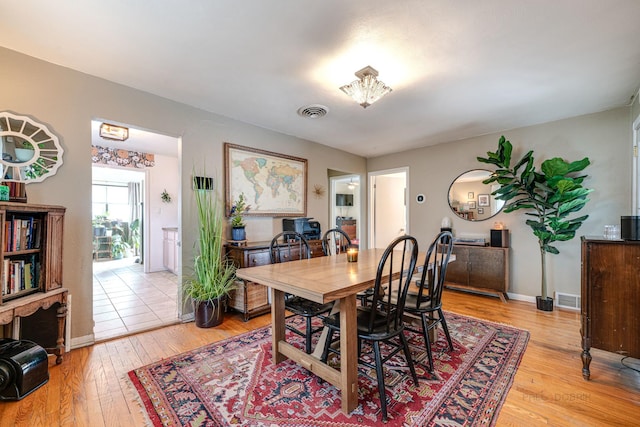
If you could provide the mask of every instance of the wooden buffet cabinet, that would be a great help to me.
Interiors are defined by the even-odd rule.
[[[357,240],[357,220],[353,219],[345,219],[338,217],[336,221],[337,228],[338,228],[345,232],[349,237],[351,241]]]
[[[56,363],[61,363],[65,349],[64,342],[68,292],[62,285],[62,245],[65,208],[61,206],[39,205],[9,202],[0,202],[0,260],[0,282],[2,289],[0,300],[0,325],[2,325],[2,336],[33,341],[45,348],[48,352],[57,356]]]
[[[605,240],[600,237],[582,237],[581,239],[581,321],[583,376],[587,381],[590,377],[591,347],[640,359],[640,241]]]
[[[228,306],[242,313],[245,321],[253,317],[270,312],[270,306],[268,294],[268,288],[260,284],[238,280],[237,285],[237,289],[230,294],[228,301]],[[251,267],[269,264],[270,260],[269,247],[270,241],[265,242],[251,242],[244,246],[238,246],[230,244],[225,245],[226,256],[239,268]],[[312,255],[311,257],[324,256],[322,248],[321,240],[308,240]]]
[[[447,266],[445,286],[448,288],[466,290],[497,295],[504,303],[508,298],[507,294],[509,287],[509,248],[497,247],[462,245],[454,244],[452,253],[456,255],[456,260]]]

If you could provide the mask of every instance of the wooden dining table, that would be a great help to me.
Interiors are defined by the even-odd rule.
[[[235,272],[238,278],[258,283],[271,288],[272,340],[272,360],[275,365],[289,358],[332,384],[341,390],[341,407],[343,412],[348,414],[358,406],[358,361],[356,311],[356,294],[373,286],[376,277],[378,264],[385,249],[368,249],[359,251],[357,262],[348,262],[346,254],[342,254],[239,269]],[[285,292],[320,303],[338,301],[340,305],[340,323],[343,327],[340,334],[340,370],[335,369],[324,363],[317,357],[285,342]]]

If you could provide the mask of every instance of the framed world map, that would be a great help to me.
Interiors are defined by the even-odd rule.
[[[306,216],[307,208],[307,159],[300,158],[248,147],[224,143],[225,158],[226,189],[225,194],[226,216],[230,215],[231,206],[240,194],[244,194],[249,208],[245,215],[250,216],[295,217]]]

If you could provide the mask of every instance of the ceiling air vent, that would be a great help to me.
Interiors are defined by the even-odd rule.
[[[316,104],[305,106],[298,109],[297,112],[301,117],[315,119],[320,118],[324,116],[329,112],[328,108],[322,105]]]

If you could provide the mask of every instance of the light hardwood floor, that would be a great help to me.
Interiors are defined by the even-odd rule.
[[[497,426],[636,426],[640,425],[640,374],[621,365],[621,356],[596,350],[592,350],[591,381],[582,379],[579,315],[576,311],[556,310],[550,313],[538,312],[533,304],[516,301],[502,302],[496,298],[445,290],[444,303],[446,310],[510,325],[531,331],[530,341],[497,422]],[[18,402],[0,402],[0,426],[143,426],[145,422],[134,391],[129,386],[125,373],[139,366],[268,324],[270,320],[269,314],[243,323],[239,314],[228,314],[222,326],[210,329],[197,329],[193,323],[174,325],[70,351],[61,365],[56,365],[50,357],[50,380],[45,386]],[[639,360],[629,359],[629,363],[639,369]]]

